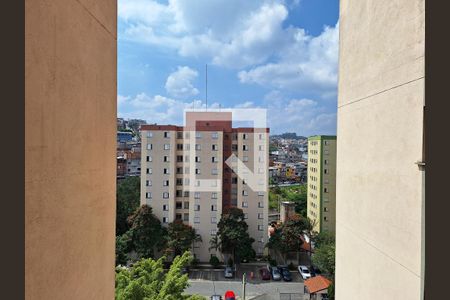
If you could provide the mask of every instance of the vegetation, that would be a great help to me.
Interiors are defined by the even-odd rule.
[[[162,227],[159,220],[152,212],[152,208],[147,205],[143,205],[137,209],[134,214],[130,216],[128,220],[131,225],[129,234],[131,235],[132,241],[132,249],[142,258],[154,258],[154,254],[155,250],[160,251],[164,249],[167,241],[166,239],[167,233],[166,229]]]
[[[116,236],[116,265],[126,265],[129,258],[128,254],[132,249],[133,244],[132,243],[131,231],[128,231],[120,236]]]
[[[269,209],[278,209],[279,201],[287,201],[295,203],[295,212],[306,218],[307,214],[307,189],[306,185],[297,185],[295,186],[281,187],[277,186],[270,188],[269,193]]]
[[[140,202],[140,177],[128,177],[118,183],[116,195],[116,236],[120,236],[126,232],[130,229],[127,219],[139,206]]]
[[[197,241],[201,241],[201,236],[195,233],[195,228],[194,230],[191,226],[184,224],[181,220],[177,220],[169,224],[168,229],[168,236],[167,247],[166,251],[171,252],[176,256],[180,255],[191,248],[193,243]]]
[[[211,240],[211,248],[218,249],[224,253],[232,254],[233,259],[234,261],[251,260],[255,258],[256,254],[252,247],[252,244],[255,240],[249,236],[248,227],[244,219],[244,214],[242,210],[236,207],[229,207],[224,209],[221,219],[218,224],[218,232],[216,237]]]
[[[333,243],[320,245],[322,246],[318,248],[315,248],[314,254],[312,258],[313,264],[321,270],[325,274],[334,279],[335,269],[335,245],[333,241]]]
[[[188,265],[192,259],[191,253],[187,251],[181,256],[177,256],[174,260],[168,271],[164,273],[163,264],[165,257],[161,258],[156,261],[150,258],[141,260],[128,269],[117,267],[116,272],[115,299],[120,300],[176,300],[180,299],[191,300],[207,299],[197,295],[187,295],[183,294],[184,290],[188,287],[188,275],[181,272],[182,268]]]
[[[218,257],[217,259],[217,256],[214,255],[212,256],[211,257],[209,263],[214,267],[212,268],[216,268],[220,265],[220,261]]]

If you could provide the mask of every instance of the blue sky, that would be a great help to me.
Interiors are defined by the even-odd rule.
[[[205,65],[208,64],[208,106],[227,108],[268,108],[268,122],[272,133],[295,132],[300,135],[336,134],[336,122],[339,1],[335,0],[257,0],[174,0],[164,1],[142,0],[118,0],[118,117],[145,119],[149,123],[182,125],[184,108],[201,108],[205,101]]]

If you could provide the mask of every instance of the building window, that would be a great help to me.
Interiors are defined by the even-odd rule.
[[[217,211],[217,205],[211,205],[211,211]]]
[[[168,211],[169,209],[167,204],[164,204],[163,207],[163,211]]]
[[[259,157],[258,161],[261,163],[263,163],[265,161],[264,158],[265,157]]]
[[[183,220],[187,222],[189,221],[189,214],[188,213],[184,213]]]
[[[200,218],[198,217],[194,217],[194,223],[198,223],[196,224],[200,223]]]
[[[244,213],[244,219],[248,219],[248,213]]]
[[[212,144],[212,151],[217,151],[218,149],[218,145],[216,144]]]
[[[217,234],[217,230],[216,229],[212,229],[210,232],[212,236],[215,236]]]
[[[264,206],[263,202],[258,202],[258,208],[264,208]]]
[[[211,169],[211,174],[213,175],[217,175],[218,173],[218,169],[214,168],[215,169]]]
[[[152,138],[153,137],[153,133],[151,132],[147,132],[147,136],[146,134],[147,138]]]
[[[243,145],[243,151],[248,151],[249,148],[248,145]]]
[[[152,169],[151,168],[147,168],[146,170],[146,174],[152,174]]]
[[[151,199],[152,197],[152,196],[151,192],[146,192],[146,197],[147,199]]]
[[[218,139],[218,132],[214,132],[211,134],[212,138],[213,139]]]
[[[147,150],[152,150],[152,144],[147,144]]]
[[[176,190],[176,197],[182,197],[182,190]]]
[[[177,155],[177,162],[183,162],[183,156],[181,155]]]
[[[200,211],[200,204],[195,204],[194,209],[194,211]]]
[[[249,157],[247,156],[243,156],[243,162],[248,162],[249,161]]]
[[[212,192],[211,197],[213,199],[217,199],[217,192]]]
[[[324,164],[327,165],[328,165],[328,160],[324,160]]]
[[[217,163],[218,161],[217,157],[213,156],[211,159],[212,163]]]
[[[170,137],[170,133],[168,132],[164,132],[164,138],[169,138]]]
[[[200,169],[196,168],[195,170],[195,174],[201,174]]]
[[[212,224],[216,224],[217,222],[217,218],[215,217],[211,217],[211,222]]]
[[[167,192],[163,192],[163,197],[164,199],[168,199],[169,197],[169,193]]]
[[[152,181],[150,180],[146,180],[146,186],[152,186]]]
[[[326,207],[324,207],[324,212],[328,212],[328,208]]]
[[[248,138],[248,134],[245,134],[244,132],[243,136],[243,140],[247,140]]]
[[[231,179],[232,184],[237,184],[237,177],[232,177],[232,181]]]
[[[202,162],[201,161],[200,157],[198,156],[195,157],[195,162],[198,163]]]
[[[264,151],[264,145],[259,145],[259,149],[260,151]]]
[[[176,202],[176,209],[182,209],[182,202]]]
[[[184,146],[184,150],[190,150],[190,144],[185,144]]]
[[[164,150],[170,150],[170,144],[164,144]]]
[[[232,151],[238,151],[238,145],[236,144],[232,144]]]
[[[258,225],[258,231],[263,231],[264,230],[263,225]]]
[[[325,222],[328,222],[328,218],[326,217],[323,218]]]
[[[168,168],[164,168],[163,171],[164,174],[170,174],[170,173]]]
[[[190,181],[189,178],[185,178],[184,181],[184,185],[189,186],[190,185]]]
[[[248,196],[248,191],[247,190],[243,190],[242,193],[243,196]]]
[[[244,201],[242,203],[242,207],[245,208],[249,207],[248,206],[248,202]]]
[[[182,186],[183,184],[183,179],[181,178],[176,178],[176,186]]]
[[[259,134],[259,140],[263,140],[264,139],[264,135],[263,134]]]
[[[177,167],[176,170],[176,174],[183,174],[183,168],[181,167]]]
[[[195,146],[195,150],[196,150],[200,151],[201,149],[201,144],[196,144]]]
[[[262,213],[258,213],[258,219],[263,219],[263,214]]]
[[[169,221],[168,222],[168,217],[163,217],[163,223],[167,224]]]
[[[184,191],[184,197],[189,197],[189,191]]]
[[[194,195],[195,200],[196,199],[200,199],[200,192],[195,192]]]
[[[196,131],[196,138],[202,138],[202,133],[198,131]]]
[[[259,191],[258,194],[258,196],[264,196],[264,192],[263,191]]]
[[[184,209],[189,209],[189,202],[187,201],[185,202],[184,203]]]
[[[324,188],[324,193],[328,193],[328,188]]]
[[[190,133],[191,132],[187,131],[185,133],[185,138],[188,139],[190,138]]]
[[[151,162],[152,161],[152,157],[150,156],[146,156],[146,160],[147,162]]]
[[[177,139],[182,139],[183,137],[183,132],[182,131],[178,131],[177,134]]]
[[[163,182],[163,186],[169,186],[169,180],[164,180]]]
[[[169,162],[169,156],[164,156],[163,158],[163,162]]]

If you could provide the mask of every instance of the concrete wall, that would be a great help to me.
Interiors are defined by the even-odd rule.
[[[340,15],[340,48],[337,151],[336,274],[336,299],[421,299],[421,285],[423,280],[422,189],[422,172],[414,162],[422,160],[422,145],[424,89],[424,0],[370,0],[366,1],[350,0],[341,0]]]
[[[114,299],[115,228],[116,114],[116,0],[93,1],[89,0],[26,0],[25,45],[25,166],[25,289],[26,299]]]

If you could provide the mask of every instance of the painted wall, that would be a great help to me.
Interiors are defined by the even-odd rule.
[[[370,0],[366,1],[350,0],[340,0],[340,48],[337,147],[336,276],[336,299],[421,299],[421,285],[423,280],[422,189],[422,172],[416,163],[422,159],[422,143],[424,92],[424,0]]]
[[[25,299],[114,299],[116,151],[116,1],[110,0],[95,1],[85,0],[74,1],[26,0],[25,21],[25,230]]]

